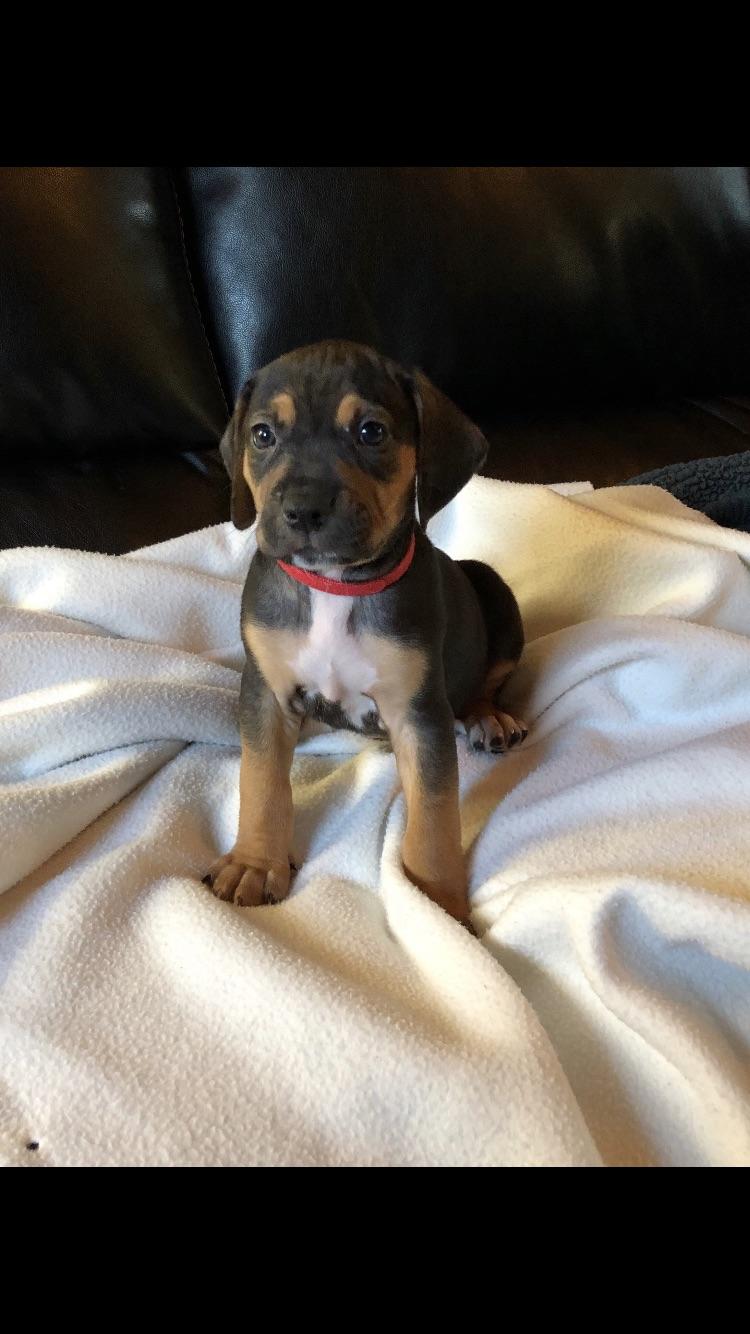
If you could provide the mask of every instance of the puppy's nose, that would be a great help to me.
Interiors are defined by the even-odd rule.
[[[321,527],[323,520],[323,515],[319,509],[296,503],[292,505],[285,504],[283,508],[284,519],[289,527],[295,530],[316,531]]]
[[[291,529],[310,533],[319,530],[325,521],[335,502],[335,493],[316,489],[312,490],[296,490],[287,494],[284,498],[281,506],[284,520]]]

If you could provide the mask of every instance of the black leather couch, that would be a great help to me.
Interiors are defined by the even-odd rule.
[[[538,481],[587,479],[604,486],[667,463],[746,450],[750,425],[750,202],[747,168],[110,168],[13,168],[0,170],[0,545],[51,544],[120,552],[228,518],[228,486],[216,447],[237,389],[250,370],[295,345],[335,335],[370,342],[405,363],[419,365],[484,427],[492,446],[486,472],[508,479]]]

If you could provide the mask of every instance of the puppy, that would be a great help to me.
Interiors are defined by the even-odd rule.
[[[461,850],[455,720],[462,720],[471,747],[496,752],[521,744],[527,729],[498,707],[498,692],[520,657],[525,637],[515,596],[494,570],[478,561],[454,561],[432,546],[424,531],[431,516],[453,498],[485,460],[488,445],[480,431],[418,371],[411,373],[366,347],[338,340],[301,348],[269,364],[245,383],[220,447],[230,477],[233,524],[244,530],[257,518],[258,550],[251,563],[242,598],[241,629],[247,656],[240,691],[241,766],[239,828],[234,848],[212,865],[205,881],[219,898],[244,906],[279,902],[289,893],[293,815],[290,768],[302,721],[308,715],[331,725],[390,739],[406,799],[407,821],[401,856],[406,875],[448,913],[468,925],[467,877]]]

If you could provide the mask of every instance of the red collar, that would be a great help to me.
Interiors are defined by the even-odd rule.
[[[287,563],[278,558],[277,565],[293,579],[313,589],[341,596],[367,596],[378,593],[397,582],[406,572],[410,566],[414,557],[416,540],[413,532],[404,558],[389,573],[379,578],[365,582],[346,582],[326,578],[313,572]]]

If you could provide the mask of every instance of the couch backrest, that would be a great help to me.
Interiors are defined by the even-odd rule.
[[[223,425],[227,409],[191,285],[175,191],[168,172],[162,169],[114,168],[17,168],[0,170],[0,453],[26,453],[29,447],[65,454],[154,443],[189,448],[213,442]]]
[[[39,445],[68,452],[151,441],[184,449],[215,443],[239,386],[252,369],[293,346],[332,335],[371,342],[405,363],[418,365],[471,411],[494,413],[579,403],[649,400],[747,391],[750,377],[750,202],[746,168],[315,168],[209,167],[177,169],[113,167],[0,170],[0,451]]]
[[[746,168],[208,168],[186,172],[187,213],[207,314],[228,388],[233,395],[248,371],[295,345],[333,335],[371,342],[407,364],[417,364],[468,407],[495,410],[665,397],[747,389],[750,376],[750,201]]]

